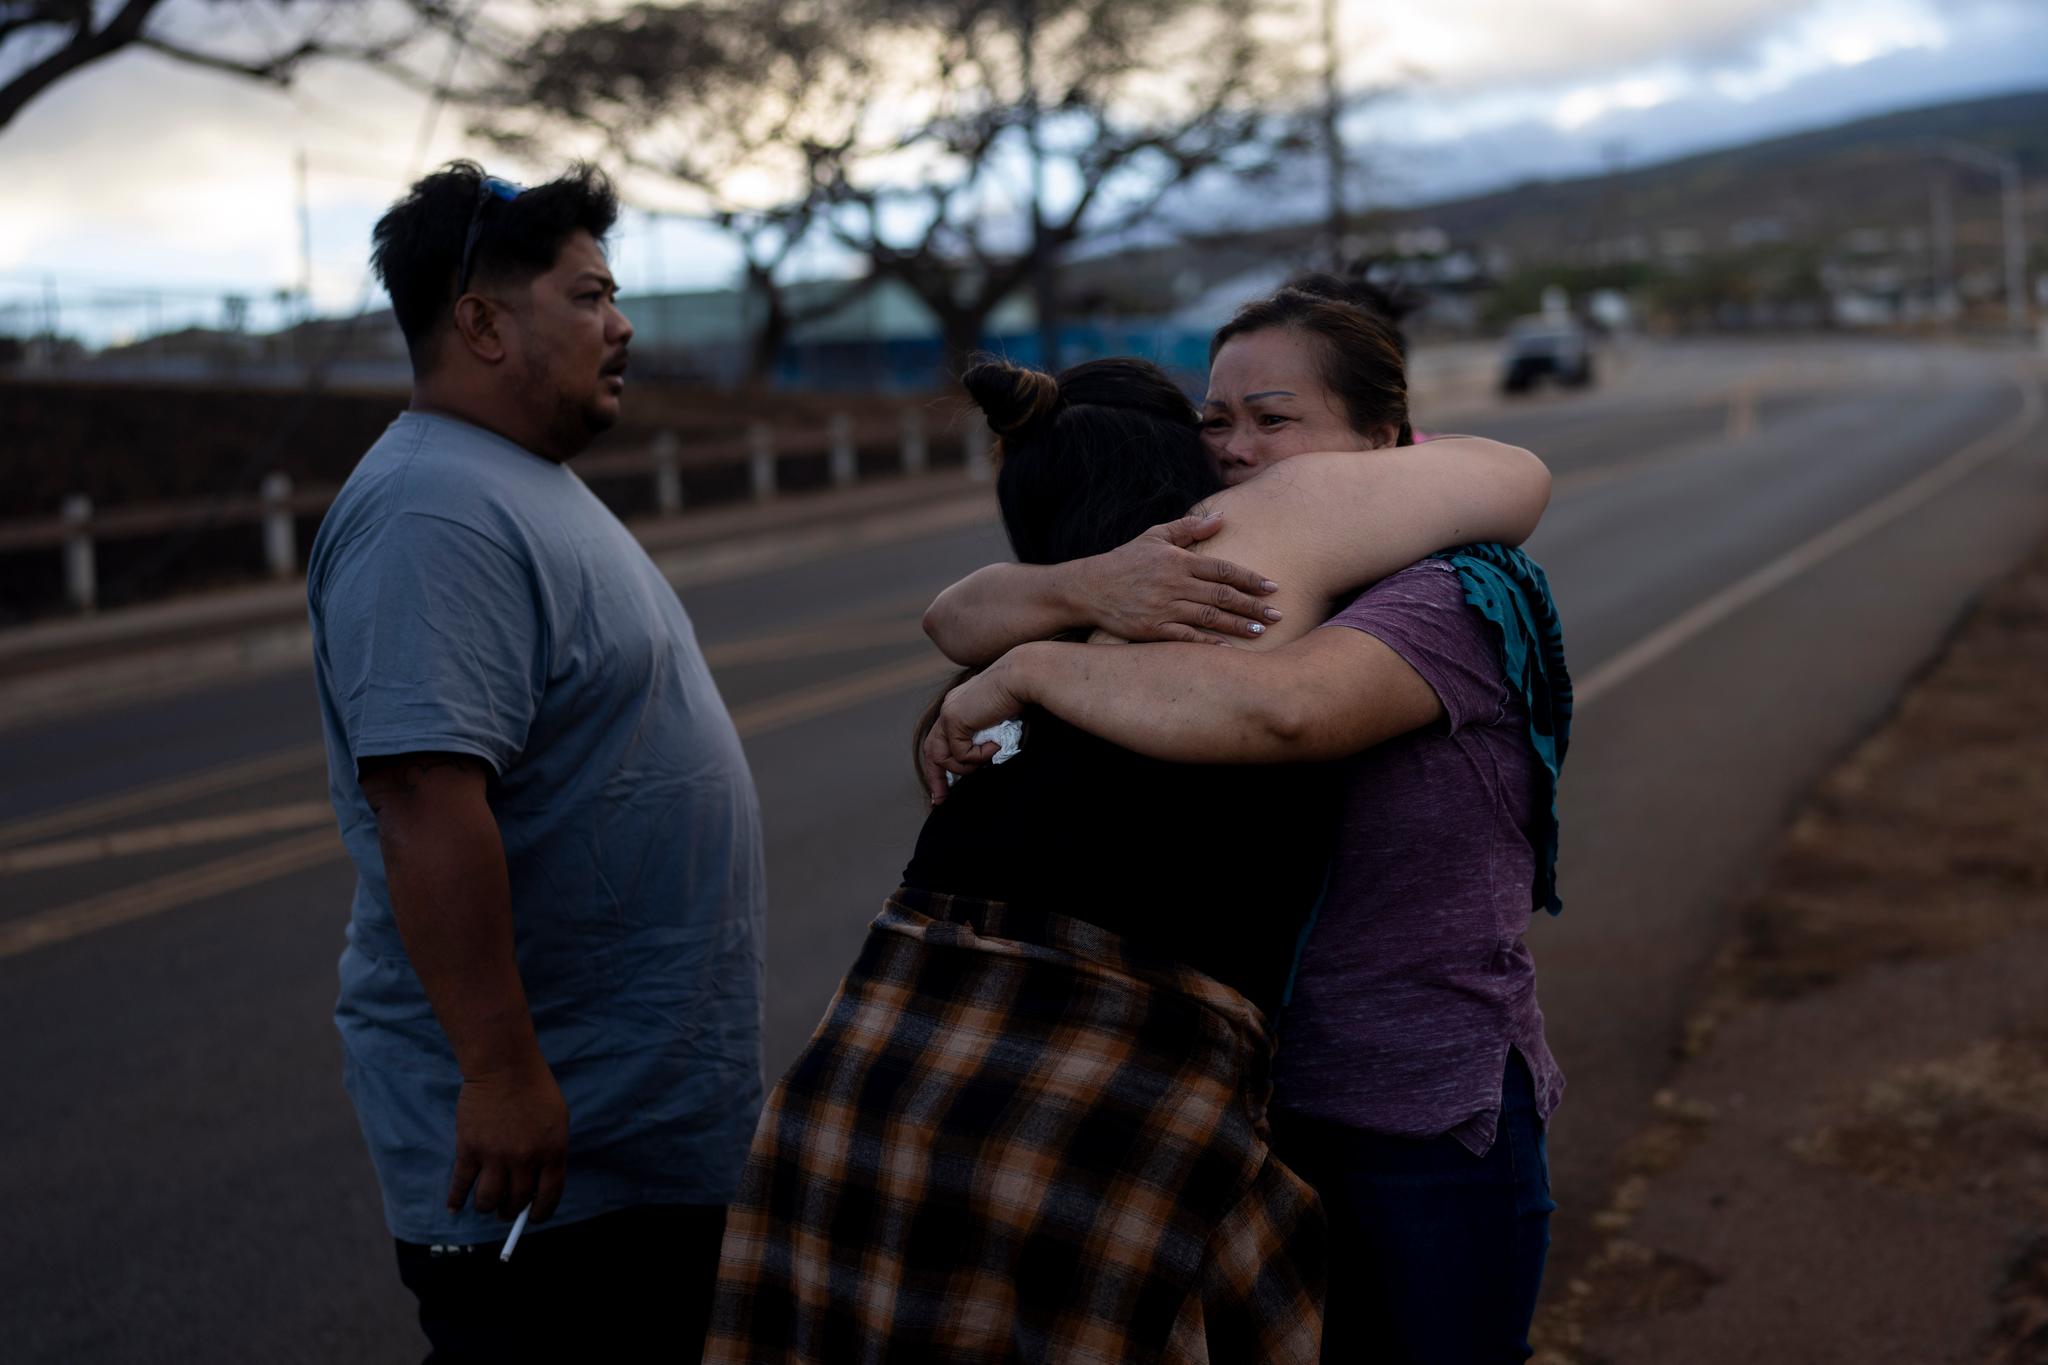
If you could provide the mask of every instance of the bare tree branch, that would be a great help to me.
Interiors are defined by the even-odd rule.
[[[268,84],[287,85],[307,63],[317,60],[348,60],[379,66],[403,77],[411,75],[398,58],[428,30],[450,31],[459,20],[450,0],[407,0],[408,22],[390,31],[351,41],[320,37],[325,20],[344,9],[358,10],[357,0],[298,0],[294,8],[308,18],[300,33],[252,56],[181,40],[152,27],[164,0],[128,0],[97,26],[92,0],[30,0],[0,8],[0,44],[44,31],[63,38],[60,45],[20,71],[0,72],[0,131],[35,98],[82,69],[130,48],[152,51],[184,63]],[[222,7],[244,6],[251,15],[268,12],[259,0],[222,0]]]
[[[973,344],[990,313],[1022,285],[1032,283],[1047,337],[1057,323],[1059,257],[1090,236],[1124,231],[1159,211],[1176,189],[1217,170],[1254,171],[1273,158],[1280,123],[1267,110],[1288,100],[1292,58],[1254,35],[1251,0],[644,0],[600,18],[567,21],[541,32],[477,104],[479,126],[529,149],[555,138],[595,140],[632,168],[653,168],[699,195],[740,247],[748,281],[776,327],[790,319],[782,276],[804,240],[825,240],[865,261],[870,278],[900,282],[932,310],[953,352]]]
[[[162,0],[130,0],[99,30],[93,29],[90,3],[53,3],[28,7],[28,16],[16,22],[16,29],[69,26],[71,38],[60,48],[26,70],[9,77],[0,88],[0,128],[4,128],[27,103],[64,78],[136,41],[149,17]]]

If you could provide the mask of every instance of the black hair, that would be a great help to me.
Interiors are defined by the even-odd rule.
[[[1132,540],[1154,525],[1185,515],[1193,505],[1224,488],[1220,471],[1202,443],[1198,417],[1186,394],[1157,366],[1141,359],[1121,357],[1087,361],[1054,375],[991,359],[970,366],[961,380],[998,437],[991,455],[999,462],[996,491],[1003,522],[1018,561],[1047,565],[1104,553]],[[979,670],[958,673],[926,706],[912,733],[912,766],[921,773],[920,747],[950,690]]]
[[[1055,376],[996,360],[973,365],[961,379],[997,434],[997,497],[1014,553],[1022,563],[1056,563],[1105,552],[1136,537],[1151,526],[1184,515],[1193,504],[1223,488],[1222,477],[1201,442],[1197,415],[1183,391],[1157,366],[1136,358],[1110,358],[1080,363]]]
[[[617,219],[620,206],[609,178],[588,163],[576,163],[557,179],[522,190],[514,199],[502,199],[481,189],[486,172],[475,163],[460,159],[421,179],[377,221],[372,235],[374,271],[389,293],[416,372],[425,371],[433,353],[429,342],[451,318],[464,244],[481,200],[481,230],[471,255],[471,280],[520,285],[553,268],[565,242],[579,229],[602,241]]]
[[[1406,346],[1398,321],[1416,305],[1413,296],[1388,291],[1361,278],[1345,278],[1327,274],[1300,275],[1268,297],[1245,304],[1211,339],[1210,362],[1233,337],[1272,329],[1291,328],[1312,338],[1319,353],[1322,382],[1344,405],[1349,425],[1361,434],[1383,424],[1397,427],[1397,444],[1408,445],[1413,440],[1407,405]]]
[[[1287,288],[1334,301],[1353,305],[1377,316],[1390,325],[1394,339],[1404,359],[1409,355],[1404,320],[1429,302],[1424,294],[1403,283],[1382,284],[1373,280],[1368,273],[1370,262],[1356,262],[1342,275],[1318,271],[1298,273],[1286,282]]]

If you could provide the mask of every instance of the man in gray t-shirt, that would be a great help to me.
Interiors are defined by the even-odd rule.
[[[631,535],[565,464],[616,417],[630,335],[599,243],[617,209],[608,184],[588,169],[524,192],[460,164],[422,180],[377,226],[377,260],[414,356],[414,401],[363,458],[323,523],[309,566],[308,592],[332,799],[358,875],[336,1009],[347,1081],[381,1183],[386,1217],[437,1359],[616,1359],[650,1339],[695,1352],[723,1222],[759,1108],[763,882],[758,804],[740,745],[676,595]],[[528,1206],[535,1230],[502,1262],[505,1223]]]

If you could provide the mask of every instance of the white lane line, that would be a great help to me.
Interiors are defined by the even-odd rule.
[[[131,815],[155,810],[180,802],[324,766],[325,748],[321,743],[295,747],[63,808],[47,814],[0,827],[0,848],[6,848]]]
[[[1974,441],[1908,483],[1701,602],[1606,661],[1574,686],[1574,709],[1581,708],[1671,654],[1701,634],[1796,577],[1905,516],[2011,448],[2041,422],[2044,406],[2039,381],[2012,375],[2024,398],[2020,412],[2004,425]]]
[[[0,875],[38,871],[109,859],[231,841],[259,835],[301,830],[335,823],[334,809],[327,800],[286,803],[245,812],[162,824],[143,828],[0,851]]]

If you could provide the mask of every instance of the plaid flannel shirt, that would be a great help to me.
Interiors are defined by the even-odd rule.
[[[1177,963],[1137,959],[1116,936],[1085,922],[904,888],[889,901],[809,1045],[769,1098],[728,1221],[706,1362],[1169,1362],[1315,1362],[1320,1343],[1325,1228],[1316,1195],[1268,1151],[1265,1116],[1271,1047],[1262,1015],[1234,990]]]

